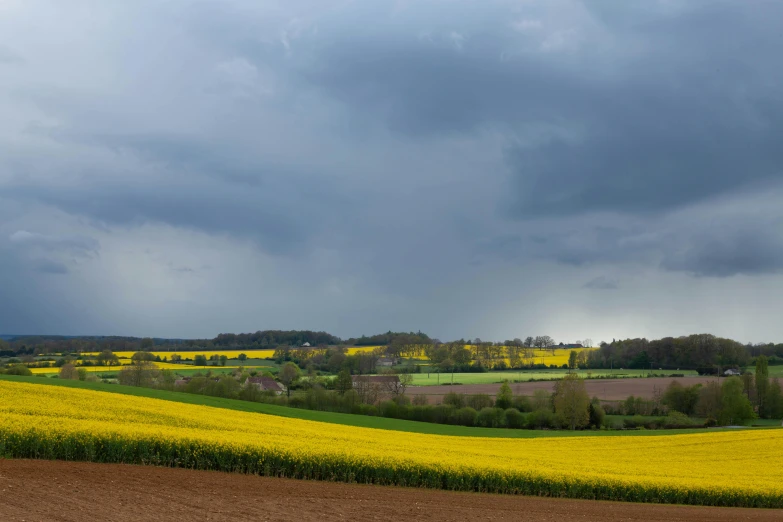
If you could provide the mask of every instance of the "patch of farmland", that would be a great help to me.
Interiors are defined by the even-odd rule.
[[[300,522],[367,519],[370,511],[372,520],[409,520],[450,521],[483,520],[526,522],[545,520],[592,522],[649,521],[698,522],[777,522],[783,519],[783,510],[767,510],[640,504],[517,496],[508,496],[363,485],[315,482],[157,467],[54,461],[19,460],[0,460],[0,489],[14,493],[0,497],[0,520],[57,520],[65,522],[82,522],[88,512],[91,519],[124,522],[143,520],[169,521],[229,519],[238,522],[265,520],[296,520]],[[95,491],[115,501],[96,502]],[[68,494],[62,494],[64,485],[68,488]]]
[[[694,377],[671,378],[673,377],[602,379],[589,379],[584,381],[589,396],[608,401],[617,401],[626,399],[630,395],[651,399],[657,390],[663,391],[675,379],[684,385],[703,384],[715,380],[717,377]],[[444,395],[451,392],[466,394],[483,394],[496,395],[500,387],[501,383],[476,384],[429,386],[420,386],[407,388],[410,395],[421,394],[426,395],[432,404],[440,403]],[[535,391],[541,389],[552,391],[555,385],[555,381],[529,381],[525,382],[509,383],[514,394],[532,396]]]
[[[630,445],[624,437],[573,437],[526,439],[487,439],[471,437],[448,437],[410,433],[403,438],[394,432],[328,424],[84,390],[5,381],[0,381],[0,454],[18,458],[29,457],[107,462],[144,463],[291,477],[421,487],[631,501],[765,507],[783,507],[783,467],[768,465],[783,460],[783,430],[748,430],[638,438]],[[731,462],[731,474],[714,462]]]

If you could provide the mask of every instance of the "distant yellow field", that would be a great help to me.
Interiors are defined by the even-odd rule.
[[[534,349],[532,351],[532,358],[522,359],[526,363],[552,365],[561,366],[568,363],[570,352],[574,351],[578,353],[588,351],[596,350],[598,348],[582,348],[562,349],[558,348],[553,351],[552,350]],[[472,353],[476,352],[475,346],[468,345],[467,348],[471,349]],[[509,358],[505,358],[505,363],[510,364]]]
[[[159,362],[153,362],[158,369],[181,370],[212,370],[228,368],[238,368],[243,366],[237,365],[215,366],[197,366],[185,364],[179,364]],[[86,366],[84,367],[78,366],[78,368],[82,368],[88,372],[95,372],[108,373],[120,371],[123,366]],[[48,368],[29,368],[34,375],[43,374],[58,374],[61,368],[53,367]],[[249,369],[256,368],[266,368],[263,366],[254,365],[250,366],[244,366]]]
[[[250,359],[268,359],[273,357],[275,350],[222,350],[200,351],[155,351],[149,352],[154,356],[166,357],[168,360],[174,355],[178,355],[184,359],[192,359],[197,355],[204,355],[208,358],[214,355],[224,355],[231,359],[235,359],[241,354],[245,354]],[[130,351],[118,351],[113,353],[125,364],[128,364],[130,359],[136,352]],[[379,347],[373,346],[371,347],[355,347],[346,349],[349,355],[364,352],[369,352]],[[97,356],[100,352],[86,352],[82,355],[89,356]]]

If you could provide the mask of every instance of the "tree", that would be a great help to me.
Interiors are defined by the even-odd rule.
[[[148,352],[136,352],[132,355],[131,360],[135,362],[138,361],[150,361],[154,360],[155,356],[152,354]]]
[[[67,380],[79,380],[79,374],[76,368],[73,364],[69,363],[62,366],[59,372],[59,378]]]
[[[27,376],[33,376],[32,371],[28,367],[23,364],[14,364],[8,368],[4,372],[0,369],[0,373],[4,373],[8,375]]]
[[[534,343],[535,341],[533,337],[531,336],[527,336],[529,337],[526,337],[523,343],[524,348],[525,347],[530,348],[534,347]]]
[[[154,347],[154,342],[152,338],[146,337],[142,339],[141,338],[140,347],[142,351],[149,351],[153,349]]]
[[[703,417],[717,421],[720,415],[722,404],[722,394],[720,385],[715,381],[710,381],[699,390],[699,397],[696,408],[697,413]]]
[[[533,391],[532,407],[534,411],[541,410],[552,411],[552,394],[544,389],[537,389]]]
[[[589,338],[585,338],[582,342],[583,346],[586,348],[591,348],[593,345],[593,340]]]
[[[507,381],[504,381],[496,395],[495,403],[495,407],[504,409],[504,410],[511,407],[513,402],[513,394],[511,389]]]
[[[353,388],[353,383],[352,378],[350,372],[346,369],[342,369],[338,374],[335,380],[335,388],[341,395]]]
[[[201,354],[194,356],[194,366],[206,366],[207,364],[207,359],[205,355]]]
[[[747,421],[754,418],[754,414],[752,406],[749,400],[743,392],[743,385],[741,380],[737,376],[726,379],[721,387],[721,393],[722,405],[718,419],[719,423],[724,425],[743,424]]]
[[[757,358],[755,369],[755,382],[757,402],[759,407],[759,416],[763,418],[768,418],[767,404],[767,397],[769,390],[770,383],[769,381],[768,360],[766,356],[762,355]]]
[[[596,397],[594,397],[591,402],[589,408],[589,422],[590,426],[594,426],[596,428],[600,428],[604,424],[605,420],[605,412],[600,403],[599,399]]]
[[[572,370],[576,369],[577,365],[577,352],[573,350],[571,352],[570,350],[568,365],[569,369]]]
[[[400,395],[404,395],[407,389],[413,382],[413,378],[411,374],[407,373],[399,374],[399,379]]]
[[[121,384],[135,386],[147,386],[151,385],[153,380],[157,377],[158,371],[156,366],[151,361],[138,359],[128,365],[123,367],[119,374],[118,379]]]
[[[219,356],[219,362],[221,366],[226,366],[227,360],[228,362],[228,357],[225,355],[223,354]]]
[[[119,359],[110,349],[106,349],[99,354],[96,359],[96,363],[101,366],[111,366],[120,364]]]
[[[779,382],[777,379],[772,379],[770,383],[766,401],[766,410],[769,418],[778,419],[783,419],[783,391]]]
[[[692,415],[699,400],[699,393],[700,385],[698,384],[688,387],[683,386],[680,382],[673,380],[666,389],[661,398],[661,402],[671,410],[680,412],[686,415]]]
[[[238,356],[238,360],[243,362],[247,360],[248,358],[248,356],[244,353],[240,353]]]
[[[584,381],[576,373],[567,375],[555,384],[555,388],[554,403],[556,415],[572,430],[586,425],[589,421],[589,411],[590,399],[585,387]]]
[[[290,397],[290,385],[299,378],[301,372],[298,366],[291,362],[287,362],[280,371],[279,378],[282,383],[286,386],[287,396]]]

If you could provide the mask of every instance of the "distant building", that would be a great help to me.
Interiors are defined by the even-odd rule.
[[[257,377],[249,377],[246,382],[246,386],[255,386],[258,390],[263,391],[271,391],[278,395],[282,394],[284,390],[283,386],[272,378],[270,377]]]
[[[192,379],[189,377],[183,377],[183,378],[175,380],[175,386],[184,386],[188,384],[188,382]]]
[[[389,368],[392,367],[395,361],[391,358],[380,358],[376,363],[377,368],[378,367],[385,367]]]
[[[741,375],[741,371],[737,369],[727,369],[724,373],[724,375],[729,376],[737,376]]]
[[[309,347],[312,345],[308,342],[306,342],[302,344],[302,347]]]

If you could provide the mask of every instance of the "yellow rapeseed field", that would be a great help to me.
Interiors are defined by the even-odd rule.
[[[14,382],[0,381],[0,456],[140,463],[257,473],[265,475],[470,490],[654,502],[779,507],[783,505],[783,430],[739,431],[638,437],[608,436],[517,439],[457,437],[407,433],[314,422],[102,392]]]
[[[239,365],[213,366],[198,366],[186,364],[180,364],[161,362],[152,362],[158,369],[177,370],[213,370],[239,368]],[[93,373],[114,373],[119,372],[122,368],[121,364],[113,366],[78,366],[79,369],[83,369],[88,372]],[[46,367],[44,368],[29,368],[34,375],[58,374],[61,368],[56,367]],[[246,366],[247,369],[256,368],[264,368],[256,365]],[[128,364],[130,361],[126,361]]]
[[[224,355],[231,359],[236,359],[240,354],[244,354],[251,359],[265,359],[273,357],[275,350],[218,350],[196,351],[154,351],[148,352],[155,356],[165,357],[169,359],[174,355],[178,355],[184,359],[192,359],[197,355],[205,355],[208,359],[214,355]],[[120,360],[124,364],[128,364],[135,351],[118,351],[114,353]],[[350,355],[358,353],[371,351],[377,348],[377,345],[372,347],[359,347],[347,348],[346,352]],[[86,352],[82,355],[89,356],[97,356],[100,352]]]

